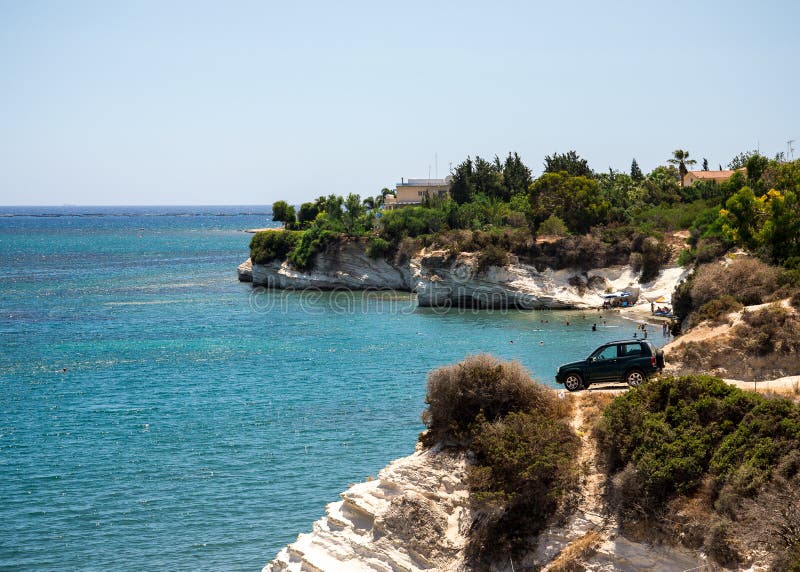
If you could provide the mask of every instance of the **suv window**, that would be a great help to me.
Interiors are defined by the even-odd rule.
[[[598,352],[594,356],[596,360],[604,360],[613,359],[617,358],[617,345],[611,345],[603,348]]]
[[[620,357],[627,356],[635,356],[642,355],[644,352],[642,347],[640,343],[629,343],[625,344],[620,344]]]

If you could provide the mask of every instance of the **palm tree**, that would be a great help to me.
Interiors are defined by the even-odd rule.
[[[673,158],[669,159],[668,162],[674,165],[678,165],[680,180],[680,184],[683,189],[684,186],[684,178],[688,171],[685,165],[692,165],[696,164],[696,160],[692,159],[689,159],[689,151],[678,149],[673,152]]]

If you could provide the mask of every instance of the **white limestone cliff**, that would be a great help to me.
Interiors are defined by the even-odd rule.
[[[377,479],[354,485],[340,495],[342,500],[326,506],[326,516],[314,523],[310,533],[300,534],[295,542],[282,549],[274,559],[264,567],[263,572],[337,572],[394,571],[417,572],[435,570],[457,570],[461,567],[470,515],[467,507],[468,493],[465,482],[466,463],[464,454],[434,449],[419,450],[410,456],[394,461],[380,472]]]
[[[316,256],[313,270],[306,272],[298,271],[286,262],[273,261],[267,264],[253,264],[252,273],[253,285],[283,289],[298,289],[315,288],[326,290],[346,288],[359,290],[368,289],[389,289],[405,291],[412,291],[413,285],[410,268],[407,264],[403,265],[394,265],[381,258],[373,258],[367,255],[364,243],[356,241],[341,241],[330,246]]]
[[[473,515],[468,508],[469,494],[466,482],[467,456],[451,449],[418,449],[414,454],[391,463],[380,472],[377,479],[356,484],[340,495],[342,500],[327,505],[325,516],[313,524],[311,532],[300,534],[296,541],[283,548],[261,572],[473,572],[463,558]],[[657,545],[628,538],[622,535],[609,507],[604,504],[605,474],[598,469],[595,444],[591,438],[584,408],[592,406],[591,394],[570,394],[564,397],[577,400],[572,426],[581,438],[579,464],[585,468],[585,475],[577,490],[573,510],[529,541],[530,551],[522,556],[493,563],[489,572],[584,570],[602,572],[621,571],[682,572],[689,570],[723,569],[710,563],[704,554],[664,544]],[[751,563],[745,570],[753,571],[761,569]]]
[[[364,243],[356,241],[343,241],[332,245],[317,255],[313,271],[298,271],[285,262],[276,261],[266,264],[253,264],[251,273],[253,285],[284,289],[298,289],[317,288],[323,290],[349,289],[356,290],[396,290],[416,293],[419,306],[488,307],[514,307],[524,309],[553,308],[588,308],[602,306],[602,295],[608,290],[629,290],[641,294],[639,301],[649,309],[649,301],[663,295],[669,297],[674,286],[685,275],[682,268],[669,268],[661,272],[654,282],[644,285],[638,284],[638,274],[628,265],[582,271],[576,269],[538,270],[535,266],[522,263],[512,256],[506,266],[480,269],[475,253],[461,253],[454,257],[444,251],[422,250],[405,262],[399,263],[368,257]]]

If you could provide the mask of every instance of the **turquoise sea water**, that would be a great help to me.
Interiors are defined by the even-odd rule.
[[[283,546],[309,527],[348,484],[376,474],[388,461],[412,452],[420,426],[427,371],[481,351],[520,361],[549,384],[558,363],[583,357],[600,342],[631,335],[635,326],[613,314],[604,316],[609,326],[592,333],[593,312],[438,311],[416,308],[410,295],[262,292],[237,282],[235,268],[247,256],[248,228],[271,225],[267,207],[1,208],[0,225],[0,516],[0,570],[259,570]]]

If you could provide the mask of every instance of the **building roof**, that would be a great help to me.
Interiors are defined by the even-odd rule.
[[[688,174],[690,174],[697,179],[710,179],[729,178],[737,171],[733,170],[713,170],[705,171],[701,170],[699,171],[688,171]]]
[[[448,176],[447,178],[443,179],[412,179],[410,178],[406,181],[397,184],[398,187],[403,186],[423,186],[427,187],[436,186],[448,186],[452,178]]]

